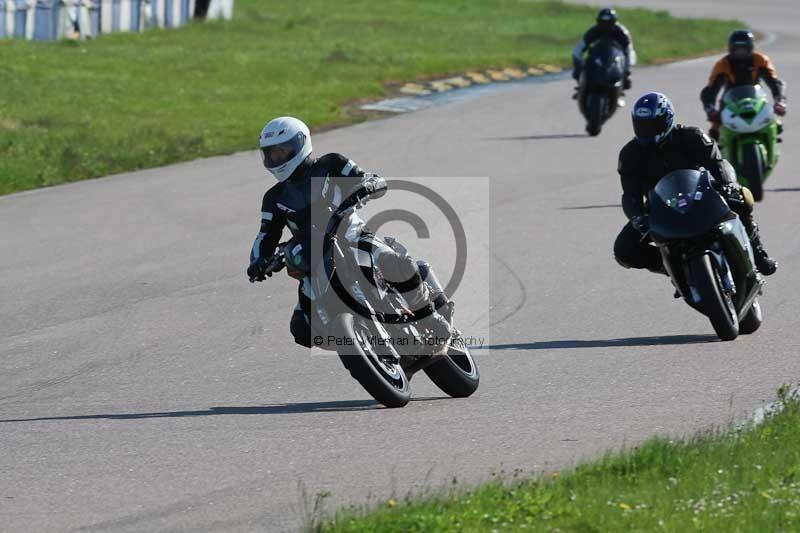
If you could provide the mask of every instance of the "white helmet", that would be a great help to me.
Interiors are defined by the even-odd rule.
[[[260,146],[264,167],[280,181],[286,180],[295,170],[312,152],[312,146],[309,128],[301,121],[292,117],[280,117],[272,120],[265,125],[260,136]]]

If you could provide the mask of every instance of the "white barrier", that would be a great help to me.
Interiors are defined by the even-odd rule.
[[[36,10],[36,0],[0,0],[0,22],[2,22],[0,32],[0,37],[33,38],[34,24],[34,18]]]
[[[86,38],[105,33],[140,31],[150,28],[175,28],[187,24],[195,15],[195,0],[0,0],[0,38],[22,38],[30,40],[51,40],[63,38]],[[230,18],[232,14],[232,0],[214,0],[220,4],[214,11],[215,17]]]
[[[99,35],[100,31],[100,7],[99,0],[62,0],[58,10],[57,38],[90,38]]]
[[[223,19],[230,20],[233,15],[233,0],[211,0],[208,9],[206,17],[208,19]]]

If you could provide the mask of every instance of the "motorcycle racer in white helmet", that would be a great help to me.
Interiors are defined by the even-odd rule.
[[[262,158],[265,168],[275,176],[278,181],[286,181],[295,170],[312,152],[312,146],[309,128],[301,121],[292,117],[279,117],[265,125],[260,136],[260,146]]]
[[[250,282],[260,282],[272,275],[267,268],[286,226],[291,231],[292,241],[303,245],[304,249],[311,249],[312,213],[325,213],[329,207],[338,207],[346,199],[357,193],[359,202],[384,196],[387,182],[378,175],[365,173],[354,161],[338,153],[330,153],[316,159],[312,155],[312,145],[309,127],[295,117],[279,117],[268,122],[261,131],[259,145],[264,167],[279,181],[264,193],[261,209],[261,225],[251,251],[247,274]],[[410,288],[408,302],[413,310],[424,310],[421,320],[440,339],[449,339],[451,331],[450,321],[436,310],[452,313],[452,307],[428,263],[414,261],[409,255],[400,253],[374,237],[357,214],[353,211],[343,219],[341,226],[350,245],[370,252],[388,282],[397,281]],[[292,316],[290,330],[296,342],[302,346],[311,347],[310,300],[304,293],[301,281],[298,304]]]

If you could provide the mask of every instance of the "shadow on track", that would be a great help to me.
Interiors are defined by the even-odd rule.
[[[158,412],[80,415],[30,418],[22,419],[0,419],[0,423],[21,422],[49,421],[90,420],[100,419],[115,420],[129,420],[155,418],[174,418],[223,415],[266,415],[312,413],[361,411],[385,409],[382,405],[373,400],[351,400],[349,401],[317,402],[294,403],[256,406],[227,406],[213,407],[203,410],[172,411]],[[443,400],[450,397],[431,397],[411,398],[412,402]]]
[[[613,339],[583,340],[561,340],[526,343],[491,345],[481,349],[485,350],[538,350],[617,347],[631,347],[698,344],[719,341],[715,335],[675,335],[671,336],[637,337]]]
[[[598,205],[575,206],[561,207],[560,206],[559,210],[587,210],[594,209],[617,208],[622,208],[621,204],[602,204]]]
[[[566,134],[543,134],[524,136],[494,137],[485,139],[485,140],[506,141],[538,140],[572,139],[577,138],[584,138],[589,136],[584,133],[568,133]]]
[[[765,192],[800,192],[800,187],[790,187],[786,188],[782,188],[764,189]]]

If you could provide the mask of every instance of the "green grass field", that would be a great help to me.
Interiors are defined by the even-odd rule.
[[[317,128],[354,122],[364,117],[346,110],[346,104],[387,94],[386,84],[469,69],[545,63],[567,65],[575,42],[594,20],[595,9],[552,1],[510,0],[380,0],[237,0],[234,21],[196,24],[177,30],[103,36],[95,41],[43,43],[0,40],[0,194],[252,148],[266,119],[292,113]],[[621,19],[633,32],[641,63],[700,54],[722,48],[735,22],[679,19],[639,9],[621,11]],[[700,86],[704,80],[686,80]]]
[[[673,441],[657,438],[631,451],[611,455],[568,472],[546,474],[536,480],[496,482],[471,491],[408,502],[390,500],[368,514],[352,510],[340,512],[335,520],[313,525],[313,529],[335,532],[365,532],[536,531],[586,532],[601,531],[711,531],[716,532],[800,531],[800,405],[795,401],[787,401],[787,409],[754,428],[698,436],[687,440]]]

